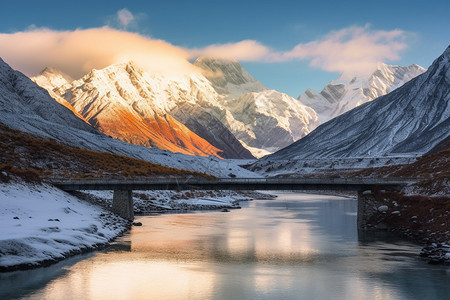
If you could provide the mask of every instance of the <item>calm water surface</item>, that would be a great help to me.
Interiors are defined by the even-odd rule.
[[[0,275],[0,298],[47,299],[450,299],[450,268],[428,265],[417,258],[420,246],[384,236],[358,236],[356,225],[356,200],[327,196],[286,193],[278,193],[278,200],[244,202],[245,209],[228,212],[205,212],[139,217],[142,227],[136,227],[106,251],[73,258],[47,268]]]

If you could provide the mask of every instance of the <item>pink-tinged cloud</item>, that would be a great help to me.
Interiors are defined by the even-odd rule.
[[[378,63],[396,60],[400,58],[400,52],[406,48],[405,37],[406,33],[400,30],[384,31],[370,31],[368,25],[364,27],[352,27],[333,32],[329,34],[319,41],[315,41],[304,44],[299,44],[290,51],[283,53],[283,60],[302,60],[309,59],[311,66],[317,67],[327,71],[341,72],[345,76],[353,76],[357,74],[367,74],[375,69]]]
[[[400,58],[400,52],[406,48],[405,38],[406,33],[400,30],[384,31],[371,31],[368,25],[364,27],[351,27],[330,33],[322,39],[303,44],[298,44],[292,50],[284,52],[276,52],[254,40],[247,40],[235,43],[219,44],[208,46],[204,48],[189,51],[192,57],[205,56],[243,61],[277,62],[299,60],[309,60],[311,66],[328,71],[344,73],[343,75],[353,76],[359,74],[367,74],[375,69],[379,62],[393,61]]]
[[[125,8],[120,10],[117,13],[117,17],[121,25],[126,28],[131,22],[135,19],[133,15],[130,11]]]
[[[0,56],[13,67],[29,75],[35,75],[47,66],[58,68],[76,79],[94,69],[99,69],[115,63],[127,62],[131,60],[135,62],[145,70],[158,73],[173,75],[180,75],[196,71],[194,67],[188,62],[189,54],[186,50],[172,45],[162,40],[153,39],[137,34],[118,30],[107,27],[70,31],[57,31],[46,29],[35,29],[28,31],[9,34],[0,34]]]

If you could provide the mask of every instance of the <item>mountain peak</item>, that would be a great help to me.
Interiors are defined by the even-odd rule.
[[[52,67],[47,67],[43,69],[36,77],[40,76],[44,76],[48,78],[51,77],[60,77],[64,78],[67,82],[69,82],[73,81],[73,78],[69,75],[63,72],[56,68]]]
[[[359,76],[347,81],[343,76],[331,81],[319,93],[310,89],[301,94],[298,98],[302,103],[313,108],[318,113],[320,122],[323,123],[348,111],[366,102],[371,101],[392,91],[400,87],[407,82],[426,71],[427,70],[415,64],[408,66],[388,65],[380,62],[370,76],[366,77]]]
[[[217,93],[229,99],[235,98],[247,92],[258,92],[266,90],[268,89],[248,73],[237,60],[220,59],[207,57],[199,57],[194,63],[194,65],[203,70],[205,76],[212,84]]]

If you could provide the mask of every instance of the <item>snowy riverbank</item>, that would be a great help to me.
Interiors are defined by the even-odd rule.
[[[91,191],[87,193],[77,193],[83,200],[49,185],[18,183],[0,183],[0,271],[10,271],[20,269],[27,269],[47,265],[63,259],[72,255],[104,247],[112,240],[130,227],[129,222],[109,212],[112,200],[112,191]],[[158,211],[206,209],[239,208],[238,202],[251,200],[257,198],[273,199],[271,195],[254,192],[245,194],[232,191],[141,191],[133,194],[136,214]]]
[[[0,183],[0,271],[5,271],[19,269],[26,269],[49,264],[72,255],[103,247],[110,241],[127,229],[129,225],[127,221],[96,205],[90,204],[51,186],[19,183]]]

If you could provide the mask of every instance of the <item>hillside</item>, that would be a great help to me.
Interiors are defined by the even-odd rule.
[[[17,177],[21,178],[26,181],[38,181],[50,179],[54,177],[58,178],[87,177],[127,178],[165,176],[209,176],[202,173],[176,169],[116,154],[92,151],[73,147],[66,146],[49,139],[44,139],[12,129],[0,124],[0,151],[2,155],[0,159],[0,181],[7,182]]]

